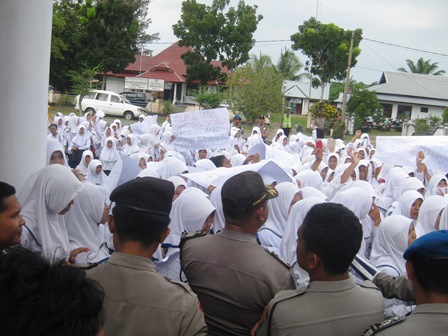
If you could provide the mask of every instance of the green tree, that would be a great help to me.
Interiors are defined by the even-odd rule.
[[[355,116],[355,128],[359,130],[363,119],[368,116],[373,116],[382,113],[382,107],[379,103],[376,94],[372,91],[359,89],[354,91],[347,103],[347,111],[350,116]]]
[[[258,22],[262,19],[262,15],[256,15],[257,5],[251,6],[245,4],[244,0],[239,0],[237,9],[230,7],[226,13],[225,9],[229,4],[231,0],[214,0],[211,6],[199,3],[194,0],[187,0],[182,2],[182,12],[180,20],[173,27],[174,35],[179,38],[179,46],[190,46],[194,51],[187,51],[182,57],[186,65],[188,81],[199,80],[203,85],[212,80],[216,80],[220,74],[220,69],[211,65],[213,60],[220,60],[231,72],[239,65],[245,63],[249,58],[249,52],[254,45],[253,34],[257,28]]]
[[[343,80],[346,75],[352,31],[342,29],[332,23],[328,24],[323,24],[313,17],[298,27],[299,31],[291,36],[291,40],[293,43],[292,50],[300,50],[310,58],[309,70],[313,76],[317,76],[322,86],[322,99],[325,86],[332,80]],[[362,38],[362,30],[357,28],[354,32],[354,40],[351,67],[355,66],[357,62],[356,58],[361,52],[359,45]]]
[[[416,64],[412,60],[408,59],[406,61],[408,68],[411,73],[426,74],[430,74],[440,76],[444,74],[445,74],[445,70],[438,70],[438,62],[431,63],[431,60],[424,60],[423,58],[419,58]],[[397,70],[403,72],[408,72],[405,68],[401,67]]]
[[[91,81],[102,69],[102,65],[100,64],[93,67],[89,67],[85,62],[81,67],[79,71],[71,70],[69,71],[68,75],[71,80],[72,84],[72,93],[80,95],[77,102],[79,110],[79,114],[82,115],[82,101],[84,97],[90,90],[91,85]]]
[[[270,56],[266,54],[263,54],[260,52],[258,57],[256,54],[251,54],[250,57],[250,61],[251,67],[255,70],[261,70],[268,67],[273,67],[273,65],[272,60]]]
[[[448,107],[444,109],[442,116],[442,120],[443,124],[444,124],[448,123]]]
[[[282,74],[285,80],[294,80],[292,81],[300,80],[301,78],[309,76],[308,74],[304,73],[299,73],[302,68],[303,68],[303,64],[295,53],[289,49],[285,48],[285,49],[281,51],[280,57],[277,63],[276,69],[278,73]]]
[[[319,113],[321,114],[323,118],[330,122],[335,121],[338,115],[338,111],[335,106],[329,104],[324,102],[319,102],[314,104],[310,107],[310,111],[313,118],[315,119]]]
[[[67,89],[70,85],[69,71],[81,71],[80,63],[92,68],[99,63],[103,64],[104,75],[109,71],[116,73],[122,72],[130,63],[135,61],[135,56],[139,51],[139,44],[151,41],[158,38],[157,34],[150,35],[146,33],[150,20],[147,16],[147,10],[150,0],[60,0],[53,3],[53,13],[52,48],[50,68],[50,81],[58,88]]]
[[[258,116],[264,114],[271,113],[271,116],[282,111],[283,101],[282,87],[283,85],[283,79],[282,75],[278,74],[272,66],[268,66],[257,70],[253,64],[250,62],[244,66],[237,68],[235,72],[229,77],[227,95],[227,101],[232,109],[238,111],[245,115],[246,119],[255,122]]]
[[[199,86],[199,88],[196,93],[195,91],[193,94],[194,100],[202,107],[206,109],[211,109],[219,107],[221,103],[223,100],[223,95],[220,91],[220,90],[219,86],[217,89],[218,90],[213,92],[209,90],[209,88],[205,86]]]
[[[340,93],[344,92],[344,89],[345,83],[343,82],[332,81],[330,85],[330,94],[329,99],[330,101],[334,101],[338,98]],[[358,82],[352,78],[351,78],[349,83],[350,91],[357,90],[361,90],[377,84],[377,82],[372,83],[370,84],[366,84],[362,82]]]

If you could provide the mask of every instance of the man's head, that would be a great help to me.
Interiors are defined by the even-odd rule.
[[[333,203],[321,203],[313,206],[305,217],[302,226],[298,229],[297,258],[299,265],[311,275],[319,271],[324,274],[332,276],[345,274],[360,247],[362,238],[362,227],[358,219],[354,213],[342,205]]]
[[[342,115],[339,114],[337,117],[337,121],[340,122],[342,121]]]
[[[291,107],[286,107],[285,112],[287,115],[288,117],[290,115],[291,111]]]
[[[430,293],[447,297],[448,293],[448,287],[447,283],[448,275],[448,230],[441,230],[426,234],[416,240],[408,247],[403,256],[407,260],[406,265],[407,272],[409,279],[413,281],[414,292],[416,291],[417,304],[420,304],[421,293]]]
[[[217,168],[222,167],[230,168],[231,167],[230,160],[224,155],[220,155],[212,157],[210,159],[214,164]]]
[[[260,115],[258,119],[258,121],[259,125],[263,125],[265,121],[265,117],[264,115]]]
[[[56,136],[57,134],[58,126],[56,124],[52,124],[49,126],[49,130],[52,135],[52,136]]]
[[[26,223],[20,212],[22,208],[15,194],[16,192],[14,187],[4,182],[0,182],[0,251],[7,247],[20,244],[22,230],[22,226]]]
[[[259,173],[252,171],[247,171],[236,175],[227,180],[222,187],[221,194],[224,216],[227,223],[231,223],[238,226],[246,226],[248,217],[249,218],[259,210],[260,227],[266,221],[268,213],[267,200],[274,198],[278,196],[276,189],[270,186],[265,185],[263,179]]]
[[[234,117],[233,121],[235,122],[232,122],[236,125],[240,125],[242,121],[242,117],[238,114],[237,113]]]
[[[103,307],[104,293],[100,285],[87,277],[84,270],[66,265],[62,262],[51,264],[40,256],[23,248],[13,248],[4,253],[0,253],[0,291],[2,295],[0,302],[0,334],[5,335],[21,335],[25,336],[38,335],[54,336],[58,335],[79,336],[97,336],[104,324],[104,316]]]
[[[116,188],[110,195],[110,199],[115,205],[112,211],[114,217],[109,220],[113,221],[112,229],[120,242],[131,241],[139,242],[142,246],[147,247],[156,242],[158,243],[164,234],[168,232],[168,225],[170,221],[169,215],[171,210],[174,191],[172,182],[150,177],[143,177],[125,183]]]

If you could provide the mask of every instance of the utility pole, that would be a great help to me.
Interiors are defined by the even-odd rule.
[[[349,56],[347,69],[347,73],[345,82],[343,98],[342,109],[342,118],[345,123],[346,104],[347,100],[348,89],[350,80],[350,73],[352,58],[353,47],[354,41],[354,31],[352,31],[351,39],[350,44]]]

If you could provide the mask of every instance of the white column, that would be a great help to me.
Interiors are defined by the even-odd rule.
[[[177,93],[177,87],[178,83],[174,82],[173,81],[174,90],[173,101],[173,105],[177,104],[176,103]]]
[[[0,135],[0,180],[11,184],[19,191],[27,177],[36,170],[45,166],[46,148],[46,136],[48,101],[48,88],[52,19],[52,0],[41,0],[37,1],[21,0],[6,1],[0,0],[0,7]]]

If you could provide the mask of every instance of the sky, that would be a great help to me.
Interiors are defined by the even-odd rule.
[[[261,53],[270,55],[275,65],[283,48],[291,48],[290,36],[298,31],[298,26],[317,13],[317,19],[323,23],[333,23],[346,30],[363,29],[363,39],[360,45],[361,53],[355,67],[351,69],[351,77],[357,81],[369,84],[379,80],[383,71],[395,71],[402,66],[407,69],[406,60],[410,59],[416,62],[421,57],[432,62],[438,62],[439,69],[445,70],[448,77],[448,1],[444,0],[278,0],[245,0],[246,4],[258,6],[257,14],[264,15],[254,35],[256,42],[251,52],[257,55]],[[152,21],[148,33],[159,33],[160,40],[147,46],[155,55],[177,40],[172,31],[172,27],[180,18],[182,0],[151,0],[149,7],[149,16]],[[307,59],[300,51],[295,51],[304,64]],[[209,6],[213,0],[196,0]],[[231,0],[230,5],[236,7],[238,0]]]

